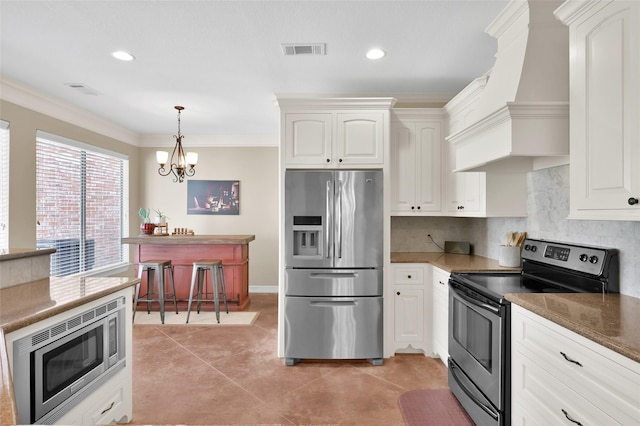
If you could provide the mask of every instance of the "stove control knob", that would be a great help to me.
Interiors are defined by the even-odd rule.
[[[589,258],[589,262],[593,264],[599,263],[598,262],[598,257],[594,255]]]
[[[579,258],[580,261],[585,262],[588,260],[588,255],[583,253],[583,254],[580,255]]]
[[[527,244],[524,246],[524,250],[526,251],[529,251],[531,247],[529,244]]]
[[[530,249],[532,252],[536,252],[537,250],[537,246],[533,245],[532,244]]]

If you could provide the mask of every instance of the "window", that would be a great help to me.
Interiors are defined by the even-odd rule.
[[[126,221],[128,161],[125,156],[58,136],[39,131],[36,140],[36,182],[37,246],[57,248],[51,259],[51,276],[64,276],[79,273],[95,272],[122,265],[124,254],[121,239]]]
[[[9,248],[8,235],[9,230],[8,225],[9,213],[8,215],[9,203],[9,123],[0,119],[0,251],[5,250]]]

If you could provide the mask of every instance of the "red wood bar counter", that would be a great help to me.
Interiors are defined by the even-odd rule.
[[[249,258],[249,243],[255,239],[255,235],[171,235],[167,236],[141,235],[140,236],[123,238],[121,243],[134,245],[135,267],[136,272],[140,261],[146,261],[156,259],[167,259],[173,262],[176,291],[180,310],[186,310],[189,293],[193,262],[202,259],[221,259],[223,263],[224,276],[229,310],[239,311],[245,309],[249,302],[248,282]],[[146,288],[146,277],[143,276],[141,284],[141,295]],[[213,309],[213,303],[204,303],[202,309]]]

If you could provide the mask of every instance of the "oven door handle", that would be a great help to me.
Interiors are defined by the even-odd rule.
[[[500,309],[491,305],[479,301],[456,289],[452,287],[451,290],[453,290],[456,295],[468,303],[474,306],[484,309],[493,313],[496,315],[500,315]]]
[[[498,421],[500,415],[493,408],[484,403],[478,398],[468,389],[460,378],[459,374],[463,374],[462,372],[458,372],[458,368],[456,364],[452,362],[449,362],[449,368],[451,372],[451,375],[462,390],[472,401],[495,420]]]

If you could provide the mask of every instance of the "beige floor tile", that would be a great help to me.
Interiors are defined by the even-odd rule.
[[[446,388],[446,368],[439,360],[417,355],[400,355],[384,360],[384,366],[373,366],[366,361],[322,361],[306,360],[294,366],[285,366],[283,360],[276,356],[277,334],[277,294],[252,294],[249,310],[261,312],[253,326],[134,326],[133,368],[134,378],[133,424],[185,424],[198,425],[283,424],[380,425],[403,425],[402,417],[397,404],[398,397],[409,389]]]

